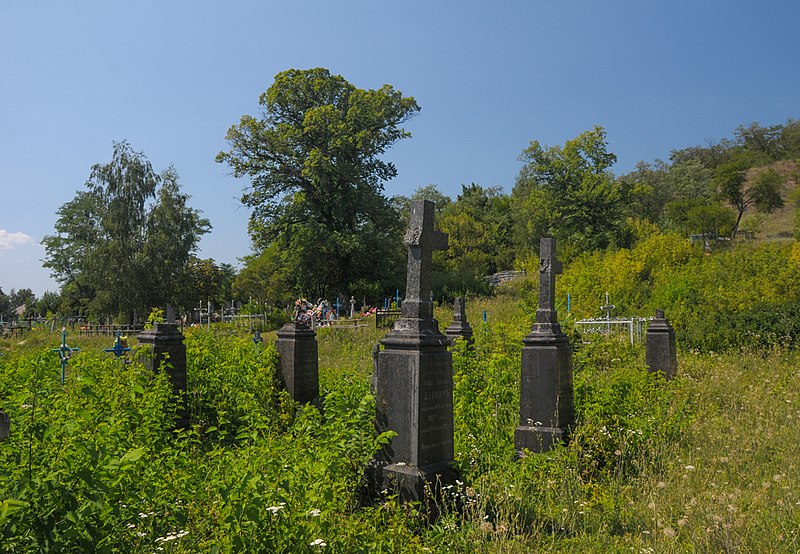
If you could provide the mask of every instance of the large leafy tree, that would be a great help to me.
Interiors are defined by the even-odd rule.
[[[616,161],[616,156],[607,149],[606,133],[602,127],[597,126],[560,146],[546,147],[534,140],[521,156],[524,165],[519,174],[512,195],[517,239],[522,249],[537,249],[539,237],[548,236],[557,238],[565,245],[562,251],[565,255],[602,248],[614,243],[619,244],[624,237],[627,191],[624,181],[614,179],[609,169]]]
[[[768,168],[758,171],[750,170],[761,158],[754,159],[749,151],[738,151],[730,161],[720,165],[715,170],[714,183],[721,198],[730,203],[737,211],[736,221],[731,237],[735,237],[745,210],[752,206],[760,212],[771,213],[784,205],[781,191],[784,181],[782,176],[772,168]]]
[[[217,161],[229,164],[236,177],[250,177],[251,185],[242,195],[242,202],[253,209],[248,227],[256,250],[260,251],[275,243],[288,254],[284,258],[296,291],[319,295],[341,292],[360,293],[355,284],[360,282],[365,287],[382,279],[397,280],[398,275],[400,218],[383,193],[383,183],[397,174],[395,166],[381,157],[395,141],[411,136],[401,125],[419,110],[415,100],[386,85],[376,90],[363,90],[322,68],[306,70],[288,70],[276,75],[274,83],[260,98],[261,117],[245,116],[226,133],[231,150],[218,154]]]
[[[437,270],[433,280],[438,292],[448,298],[466,292],[487,292],[487,285],[483,278],[500,270],[513,269],[515,254],[512,242],[512,223],[508,215],[511,209],[511,197],[503,194],[499,187],[485,188],[473,183],[461,186],[461,192],[453,202],[446,205],[439,220],[439,228],[449,236],[449,248],[445,251],[436,252],[434,256]]]
[[[206,309],[208,301],[212,303],[214,308],[218,308],[233,299],[232,284],[236,276],[235,268],[229,264],[216,262],[212,259],[201,259],[194,256],[190,256],[175,282],[175,288],[176,304],[186,310],[191,311],[197,308]]]
[[[129,320],[135,312],[146,313],[151,307],[173,301],[175,295],[174,282],[197,246],[200,236],[210,229],[209,221],[201,217],[198,211],[187,206],[188,196],[180,192],[177,174],[172,167],[158,175],[144,155],[133,150],[127,142],[114,142],[112,160],[107,164],[97,164],[93,166],[84,190],[78,191],[73,199],[58,208],[54,234],[43,238],[46,253],[44,264],[77,304],[74,308],[86,310],[93,316],[113,314]]]

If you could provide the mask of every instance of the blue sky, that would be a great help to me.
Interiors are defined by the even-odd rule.
[[[800,117],[800,4],[795,1],[579,1],[439,2],[271,1],[20,2],[0,1],[0,288],[31,287],[37,295],[58,288],[40,262],[44,252],[38,241],[53,230],[56,210],[82,188],[93,164],[110,161],[113,141],[125,139],[145,153],[158,171],[173,163],[192,204],[211,220],[214,230],[202,240],[199,256],[234,264],[251,249],[246,231],[248,211],[237,202],[246,181],[231,178],[227,167],[214,162],[215,153],[226,148],[225,133],[244,114],[257,114],[259,94],[268,88],[277,72],[291,68],[325,67],[361,88],[376,88],[387,82],[416,99],[423,110],[406,126],[414,136],[393,146],[386,156],[398,166],[398,177],[386,184],[386,194],[411,194],[416,187],[432,183],[453,197],[469,182],[511,190],[520,166],[518,155],[534,138],[546,145],[558,145],[597,124],[606,127],[610,150],[617,154],[616,174],[630,172],[637,161],[668,157],[670,150],[728,137],[739,124],[757,121],[767,125]]]

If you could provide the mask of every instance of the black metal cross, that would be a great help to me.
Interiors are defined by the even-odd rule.
[[[538,309],[536,313],[536,323],[557,323],[557,313],[555,307],[555,288],[556,276],[562,272],[562,263],[556,259],[556,239],[552,238],[540,238],[539,298]]]
[[[412,202],[409,228],[404,238],[404,244],[409,248],[407,275],[407,283],[406,298],[401,308],[403,317],[411,318],[430,319],[432,314],[428,300],[431,290],[432,256],[434,250],[443,250],[448,248],[448,235],[434,230],[434,217],[435,203],[425,200],[420,200]]]

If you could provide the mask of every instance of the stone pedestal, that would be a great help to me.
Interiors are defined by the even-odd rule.
[[[318,346],[315,332],[306,324],[294,322],[284,325],[277,333],[276,347],[279,354],[284,385],[292,398],[296,401],[302,403],[310,402],[319,397]]]
[[[574,412],[571,349],[566,337],[555,323],[554,328],[537,329],[539,325],[523,340],[520,406],[520,424],[515,430],[515,445],[518,455],[523,455],[524,449],[536,453],[548,451],[556,444],[566,440],[569,427],[574,423]]]
[[[452,342],[461,337],[468,345],[472,345],[474,341],[472,328],[467,321],[465,305],[465,300],[462,296],[455,299],[453,320],[445,330],[446,335]]]
[[[0,441],[8,439],[10,435],[10,416],[4,411],[0,409]]]
[[[676,375],[678,366],[675,333],[673,328],[665,317],[663,310],[656,310],[656,317],[650,322],[646,334],[646,363],[649,372],[663,372],[666,378],[671,379]]]
[[[176,427],[184,427],[188,425],[188,413],[185,406],[185,400],[187,388],[186,359],[186,348],[184,342],[184,336],[180,331],[175,323],[167,323],[159,322],[154,324],[153,329],[143,331],[137,338],[140,344],[149,346],[151,355],[143,358],[143,363],[154,372],[162,370],[166,371],[173,388],[173,393],[179,400],[181,404],[178,410]]]
[[[442,486],[455,483],[457,475],[452,466],[454,457],[452,356],[447,349],[449,341],[430,321],[400,319],[395,324],[395,328],[381,341],[385,348],[378,353],[376,373],[376,426],[379,432],[390,430],[398,433],[378,456],[371,468],[375,488],[396,492],[402,501],[421,501],[433,517]]]
[[[520,457],[527,451],[534,453],[545,452],[558,443],[566,440],[569,429],[574,422],[574,410],[571,351],[567,338],[563,333],[557,321],[557,313],[555,307],[555,289],[556,275],[561,273],[562,267],[556,256],[556,241],[552,238],[541,238],[540,246],[539,300],[535,323],[531,332],[525,337],[521,363],[520,424],[515,431],[515,448]]]

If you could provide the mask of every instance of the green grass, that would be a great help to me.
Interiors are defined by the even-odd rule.
[[[137,552],[295,552],[795,552],[800,550],[800,479],[797,466],[800,459],[800,355],[779,348],[705,355],[681,352],[678,378],[666,383],[644,371],[642,350],[613,340],[580,347],[574,354],[577,425],[571,443],[546,454],[515,460],[512,436],[517,417],[520,349],[531,320],[521,296],[525,284],[514,284],[493,299],[468,299],[468,316],[475,330],[476,348],[454,352],[456,451],[463,484],[451,490],[452,499],[465,506],[427,527],[414,509],[389,501],[372,507],[358,502],[364,465],[378,446],[372,430],[373,401],[369,393],[373,346],[384,333],[372,327],[318,331],[322,405],[301,407],[290,402],[277,384],[274,349],[254,347],[247,336],[230,336],[221,328],[187,332],[192,410],[197,426],[177,435],[170,430],[169,385],[135,365],[123,366],[101,351],[113,343],[112,338],[68,337],[69,344],[83,348],[72,361],[68,384],[61,388],[57,355],[46,351],[60,343],[58,333],[37,331],[23,338],[0,340],[0,405],[13,416],[12,439],[0,445],[6,471],[0,473],[0,552],[76,551]],[[441,329],[451,320],[448,309],[436,309]]]

